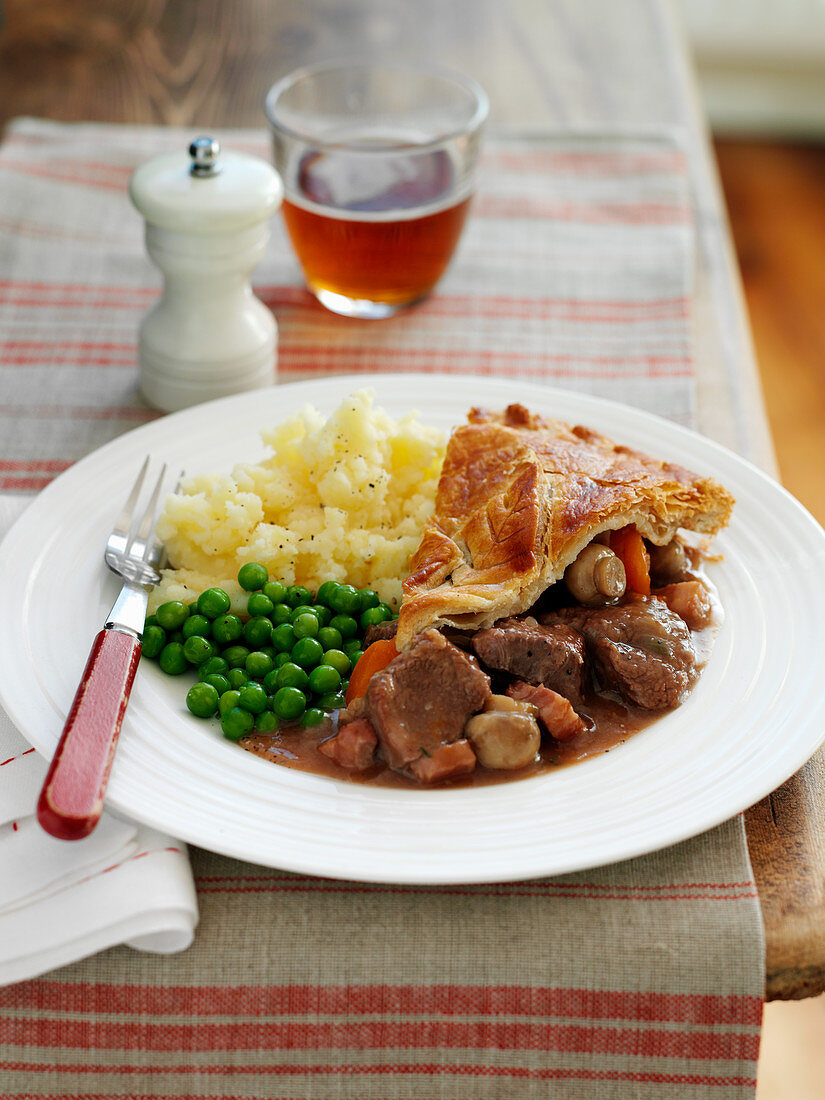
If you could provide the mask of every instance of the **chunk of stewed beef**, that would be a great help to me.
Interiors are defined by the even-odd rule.
[[[659,598],[632,595],[614,606],[590,610],[575,608],[563,609],[547,617],[573,626],[583,634],[588,654],[593,663],[601,689],[616,691],[625,701],[645,709],[662,709],[676,707],[697,676],[697,657],[686,623]]]
[[[490,693],[490,680],[472,656],[466,654],[446,640],[437,630],[429,629],[419,635],[409,647],[373,677],[367,690],[367,714],[378,736],[383,755],[392,767],[406,769],[419,757],[432,758],[440,747],[462,738],[466,720],[482,708]]]
[[[473,649],[485,666],[501,671],[533,684],[541,684],[576,702],[581,700],[584,688],[585,666],[584,642],[581,634],[569,625],[558,621],[545,626],[530,616],[523,618],[510,618],[502,620],[490,628],[478,632],[472,639]]]

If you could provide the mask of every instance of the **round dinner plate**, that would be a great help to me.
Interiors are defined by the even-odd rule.
[[[106,796],[108,807],[199,846],[263,865],[324,876],[401,884],[495,882],[580,870],[650,852],[700,833],[741,811],[777,787],[811,756],[825,737],[825,693],[822,688],[825,605],[825,532],[793,498],[751,464],[693,432],[628,406],[536,385],[463,376],[379,375],[333,378],[274,387],[204,404],[137,428],[76,463],[38,496],[0,545],[0,701],[23,734],[46,756],[53,754],[91,643],[117,593],[118,581],[102,564],[106,536],[146,453],[176,472],[229,472],[236,462],[258,460],[265,452],[258,433],[308,403],[328,414],[352,391],[369,386],[377,403],[395,417],[415,408],[424,422],[447,429],[463,420],[471,404],[499,408],[517,400],[538,412],[598,428],[616,440],[719,479],[737,498],[731,525],[714,542],[722,558],[708,567],[727,614],[710,661],[686,702],[608,753],[556,772],[490,786],[435,790],[375,788],[278,767],[223,739],[217,725],[192,718],[184,706],[185,685],[146,661],[140,665]]]

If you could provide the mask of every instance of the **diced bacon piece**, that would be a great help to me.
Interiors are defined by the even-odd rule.
[[[364,718],[358,718],[341,727],[335,737],[319,743],[318,750],[343,768],[360,771],[364,770],[373,764],[378,741],[377,734],[369,721]]]
[[[682,619],[690,630],[699,631],[709,624],[712,616],[713,606],[710,594],[706,586],[700,580],[690,580],[671,584],[655,590],[652,594],[665,601],[669,609]]]
[[[409,765],[409,771],[420,781],[429,783],[461,777],[472,772],[476,765],[476,757],[468,740],[460,739],[441,746],[430,756],[420,756]]]
[[[537,707],[540,721],[552,737],[559,741],[568,741],[583,733],[586,727],[583,721],[573,708],[569,700],[560,694],[541,685],[534,685],[521,681],[517,681],[507,687],[506,694],[513,699],[528,702]]]

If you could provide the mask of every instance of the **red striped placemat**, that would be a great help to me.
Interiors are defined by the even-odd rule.
[[[754,1095],[764,975],[761,921],[740,818],[674,848],[608,868],[545,880],[482,886],[398,887],[305,878],[192,851],[202,917],[194,947],[165,958],[117,948],[33,981],[0,989],[0,1080],[4,1097],[265,1097],[275,1100],[489,1098],[746,1098]],[[454,264],[432,299],[387,323],[349,321],[324,312],[304,289],[279,223],[253,284],[279,320],[281,380],[376,371],[459,372],[539,381],[625,401],[687,424],[693,419],[691,333],[692,214],[685,158],[671,139],[567,137],[488,142],[477,201]],[[142,223],[125,198],[126,183],[137,162],[185,144],[193,134],[147,128],[71,126],[24,120],[11,126],[0,160],[0,489],[30,494],[101,443],[157,415],[136,394],[136,324],[157,295],[160,281],[142,249]],[[220,134],[226,146],[267,155],[263,132]]]

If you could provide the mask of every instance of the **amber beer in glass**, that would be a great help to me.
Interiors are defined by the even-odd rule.
[[[283,219],[309,288],[326,308],[350,317],[383,318],[427,295],[447,268],[464,226],[472,194],[481,128],[487,113],[487,98],[476,83],[458,74],[404,66],[346,65],[304,68],[274,86],[267,98],[267,114],[272,128],[275,163],[284,181]]]

